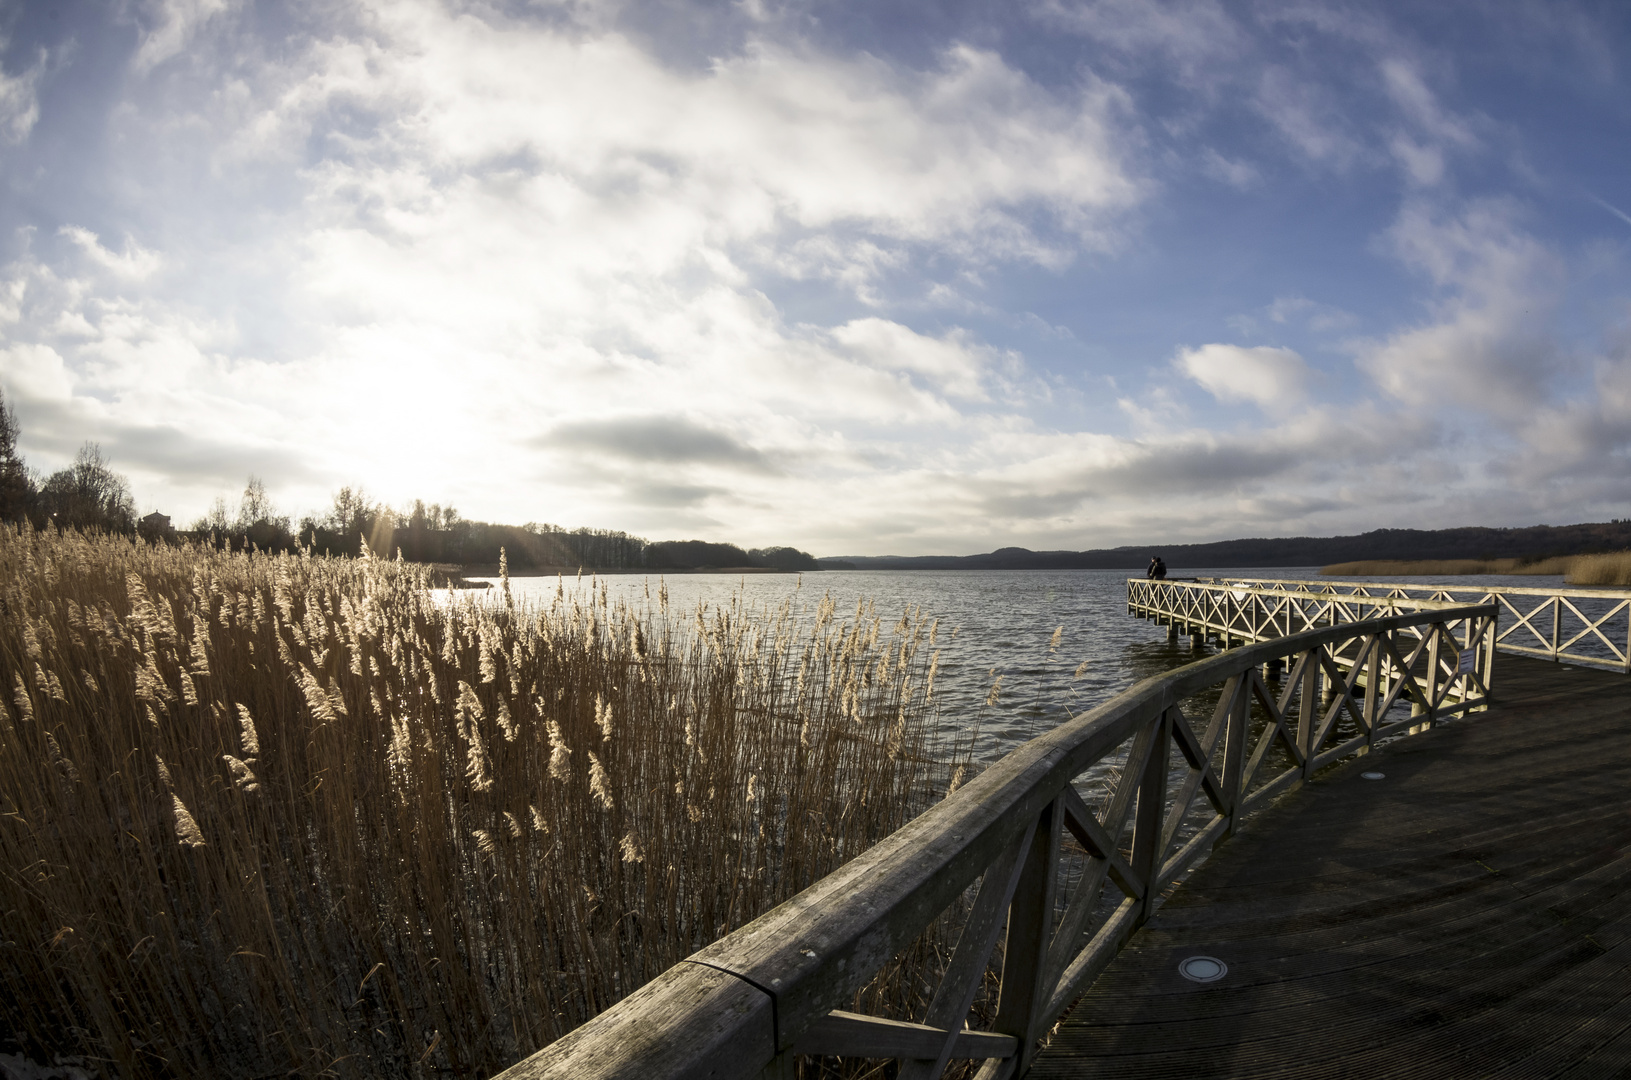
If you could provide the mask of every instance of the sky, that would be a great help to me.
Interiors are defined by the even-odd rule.
[[[187,523],[257,475],[285,513],[319,513],[344,483],[398,508],[419,497],[481,520],[622,529],[651,538],[794,545],[819,555],[965,553],[1477,525],[1557,524],[1631,516],[1631,4],[1566,2],[1230,3],[1211,0],[863,0],[855,3],[350,0],[0,0],[0,391],[17,411],[27,463],[48,474],[91,440],[131,482],[138,506]]]

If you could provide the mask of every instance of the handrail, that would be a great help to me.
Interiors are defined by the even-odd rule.
[[[999,1080],[1026,1068],[1043,1034],[1160,904],[1164,890],[1249,814],[1331,762],[1440,718],[1485,707],[1487,664],[1465,665],[1446,658],[1488,649],[1498,608],[1487,604],[1433,609],[1326,627],[1227,651],[1149,679],[1021,746],[903,828],[780,906],[683,961],[599,1016],[502,1074],[504,1080],[580,1077],[746,1077],[783,1074],[797,1053],[900,1058],[902,1077],[937,1077],[951,1056],[985,1059],[979,1076]],[[836,1011],[943,912],[962,900],[978,882],[957,946],[922,1023],[906,1023]],[[999,997],[989,1032],[963,1029],[1000,937],[1005,937]],[[1119,762],[1120,776],[1095,807],[1073,785],[1089,769]],[[1220,697],[1204,730],[1186,715],[1184,703],[1221,685]],[[1068,834],[1086,855],[1077,875],[1061,874],[1061,849]],[[1408,696],[1422,714],[1390,719],[1390,709]],[[1284,660],[1285,679],[1265,677],[1263,669]],[[1274,776],[1267,767],[1276,752],[1290,765]]]
[[[1624,588],[1579,586],[1563,590],[1525,586],[1451,585],[1374,581],[1338,581],[1321,578],[1283,579],[1250,578],[1229,576],[1193,579],[1205,583],[1251,582],[1257,585],[1275,585],[1296,586],[1298,591],[1314,592],[1323,589],[1349,588],[1362,589],[1384,588],[1398,592],[1402,595],[1412,591],[1439,593],[1467,593],[1553,596],[1560,593],[1585,596],[1620,599],[1631,599],[1631,589]]]
[[[1268,595],[1354,600],[1395,600],[1416,606],[1429,602],[1452,603],[1498,603],[1507,617],[1496,644],[1501,651],[1617,670],[1631,675],[1631,589],[1593,588],[1550,589],[1512,586],[1417,585],[1387,582],[1346,582],[1305,579],[1228,578],[1197,579],[1191,588],[1247,588]],[[1539,597],[1533,605],[1513,601],[1513,597]],[[1133,595],[1133,586],[1146,579],[1130,579],[1129,596]],[[1623,632],[1613,625],[1623,621]]]

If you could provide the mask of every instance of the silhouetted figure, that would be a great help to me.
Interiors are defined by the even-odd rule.
[[[1147,572],[1147,577],[1154,580],[1161,580],[1166,578],[1167,574],[1167,566],[1159,556],[1152,557],[1152,559]]]

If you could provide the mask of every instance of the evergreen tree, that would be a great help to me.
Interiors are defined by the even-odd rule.
[[[0,391],[0,522],[15,522],[25,520],[31,510],[35,495],[34,485],[21,457],[17,454],[17,441],[20,429],[14,409],[5,401],[3,391]]]

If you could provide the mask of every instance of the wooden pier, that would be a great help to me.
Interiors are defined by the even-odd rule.
[[[1127,945],[1066,1017],[1028,1073],[1035,1080],[1070,1077],[1621,1077],[1631,1075],[1631,687],[1622,675],[1502,657],[1498,701],[1482,714],[1379,749],[1312,781],[1265,812],[1242,835],[1219,847]],[[1178,966],[1194,955],[1220,959],[1228,971],[1213,983],[1188,982]]]

